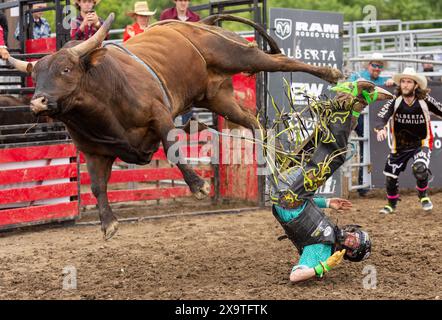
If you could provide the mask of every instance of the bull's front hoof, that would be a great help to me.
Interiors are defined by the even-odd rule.
[[[210,184],[205,181],[202,187],[200,187],[198,191],[193,193],[194,197],[198,200],[201,200],[205,198],[209,195],[210,191]]]
[[[106,240],[106,241],[110,239],[115,235],[118,230],[118,222],[117,220],[113,220],[106,228],[105,226],[104,233],[104,240]]]

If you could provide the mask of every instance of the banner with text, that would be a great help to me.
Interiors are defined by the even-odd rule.
[[[338,13],[280,8],[270,8],[270,34],[276,41],[283,54],[291,58],[316,66],[330,66],[342,70],[343,62],[343,15]],[[313,75],[302,72],[278,72],[276,73],[269,73],[268,80],[269,100],[267,104],[267,115],[270,126],[276,114],[270,99],[272,98],[280,110],[289,110],[288,89],[286,83],[290,88],[292,103],[299,112],[308,104],[304,93],[317,97],[322,95],[333,96],[329,91],[331,84]],[[334,196],[341,193],[340,171],[337,171],[318,192],[325,196]],[[307,121],[307,129],[311,131],[313,123]],[[310,112],[302,115],[304,119],[310,119]],[[289,148],[289,144],[287,141],[284,147]],[[278,132],[284,128],[277,128]]]

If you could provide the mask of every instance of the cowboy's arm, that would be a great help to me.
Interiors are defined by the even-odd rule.
[[[380,130],[384,129],[390,118],[393,114],[394,110],[394,105],[395,99],[391,99],[381,108],[377,115],[377,122],[374,128],[374,129],[377,133]]]
[[[78,40],[83,39],[84,35],[84,24],[77,19],[73,19],[71,23],[71,39],[74,40]]]
[[[329,208],[329,203],[330,203],[329,199],[322,197],[314,197],[313,200],[318,207],[321,208]]]
[[[331,256],[332,250],[331,245],[321,244],[315,244],[311,245],[305,246],[298,262],[298,264],[293,267],[290,276],[290,282],[296,283],[304,281],[315,277],[316,275],[315,267],[319,264],[321,260],[325,261],[327,259]]]
[[[290,282],[296,283],[304,281],[315,277],[322,278],[326,273],[330,271],[338,265],[343,259],[345,253],[345,249],[341,251],[337,251],[332,255],[322,261],[318,259],[315,263],[318,263],[313,267],[308,267],[307,265],[303,264],[294,267],[290,275]],[[303,254],[300,259],[300,264],[304,260],[303,255],[312,253],[304,251],[307,250],[313,250],[315,246],[306,246],[304,250]]]
[[[126,28],[123,35],[123,42],[127,42],[126,41],[131,38],[130,31],[129,33],[130,28],[129,26],[127,27]]]
[[[104,20],[100,17],[97,16],[96,19],[96,21],[94,25],[96,29],[99,29],[104,22]]]
[[[292,272],[290,275],[290,280],[292,283],[296,283],[308,280],[309,279],[313,278],[316,276],[315,269],[313,268],[306,267],[302,268],[300,267],[293,271]]]
[[[442,103],[438,101],[429,95],[426,96],[425,102],[427,103],[429,110],[430,111],[437,116],[441,118],[442,118]]]
[[[395,83],[393,79],[391,78],[386,77],[386,79],[384,85],[388,87],[390,87],[394,85]]]

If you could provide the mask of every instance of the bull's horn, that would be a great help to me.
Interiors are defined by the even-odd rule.
[[[388,91],[380,87],[375,86],[377,87],[374,88],[378,91],[378,96],[377,100],[382,100],[393,99],[394,97],[395,96]]]
[[[8,59],[8,62],[16,69],[22,72],[27,73],[31,73],[33,69],[33,68],[37,62],[37,61],[32,62],[28,62],[16,59],[10,56]]]
[[[76,46],[69,49],[68,50],[74,54],[78,56],[82,56],[99,47],[106,37],[115,18],[115,13],[110,13],[103,25],[99,29],[92,37]]]

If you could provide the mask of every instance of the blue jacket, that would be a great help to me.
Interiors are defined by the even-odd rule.
[[[384,77],[380,76],[376,79],[372,79],[367,69],[366,69],[359,72],[356,72],[350,75],[348,81],[352,82],[358,80],[356,79],[362,78],[366,80],[372,81],[375,85],[379,86],[383,86],[389,78],[390,77]]]

